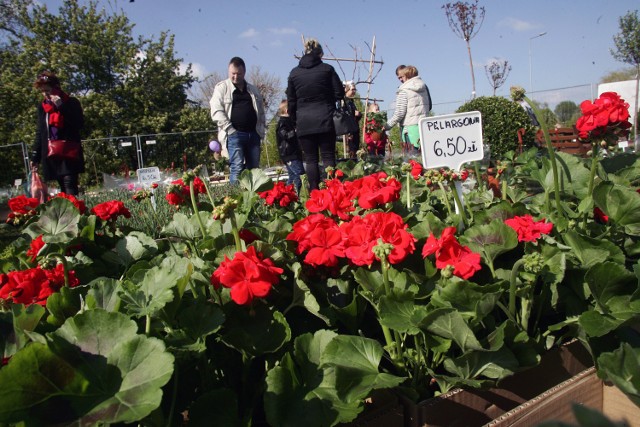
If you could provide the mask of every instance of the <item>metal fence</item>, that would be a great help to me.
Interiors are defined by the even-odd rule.
[[[0,158],[2,162],[2,167],[0,167],[0,194],[13,194],[26,183],[29,170],[29,158],[26,144],[23,142],[0,146]]]

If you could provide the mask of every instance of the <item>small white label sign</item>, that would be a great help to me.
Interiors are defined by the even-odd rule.
[[[14,186],[18,187],[18,186],[22,185],[22,179],[15,179],[14,182]]]
[[[137,169],[137,174],[139,183],[144,185],[149,184],[160,181],[160,172],[158,167],[149,167],[145,168]]]
[[[484,154],[483,147],[481,114],[477,111],[453,114],[430,117],[421,119],[419,125],[423,165],[427,168],[448,167],[453,170],[459,170],[464,163],[483,159]]]

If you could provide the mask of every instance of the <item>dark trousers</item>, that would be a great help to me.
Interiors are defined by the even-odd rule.
[[[78,174],[74,174],[70,175],[58,176],[57,181],[60,187],[60,191],[65,193],[65,194],[77,196],[79,191],[78,182]]]
[[[335,132],[329,132],[327,133],[315,134],[302,136],[298,136],[298,141],[302,150],[304,166],[309,183],[310,190],[319,189],[319,184],[326,168],[330,166],[335,168],[336,162],[336,137]],[[320,160],[323,167],[321,172],[319,165]]]

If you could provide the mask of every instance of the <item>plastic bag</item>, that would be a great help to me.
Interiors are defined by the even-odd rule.
[[[31,183],[30,185],[31,197],[38,199],[41,204],[46,202],[48,199],[48,189],[46,184],[42,180],[39,175],[37,171],[32,171],[31,176]]]

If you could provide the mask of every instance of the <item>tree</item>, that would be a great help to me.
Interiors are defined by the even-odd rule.
[[[497,95],[496,94],[496,90],[504,84],[512,68],[509,64],[507,60],[500,60],[495,58],[487,65],[485,65],[485,71],[489,80],[489,82],[493,89],[493,96]]]
[[[485,12],[484,7],[478,7],[478,0],[476,0],[471,3],[463,2],[448,3],[442,6],[445,11],[449,25],[453,32],[466,42],[468,51],[472,81],[472,97],[475,98],[476,94],[475,77],[471,52],[470,41],[479,31],[484,20]]]
[[[600,83],[608,83],[624,81],[635,79],[636,75],[636,70],[632,67],[623,69],[612,71],[606,74],[600,79]]]
[[[579,116],[580,109],[576,103],[572,101],[562,101],[555,106],[554,112],[559,122],[564,126],[569,126],[573,125]]]
[[[35,106],[41,97],[31,86],[37,74],[47,69],[59,75],[66,91],[80,98],[85,114],[84,139],[101,138],[146,133],[172,132],[193,129],[194,121],[201,121],[202,112],[187,108],[187,90],[195,80],[189,66],[185,72],[179,72],[181,61],[175,52],[173,36],[163,32],[157,37],[141,37],[135,40],[132,35],[133,26],[122,12],[109,14],[103,9],[98,10],[96,0],[81,4],[78,0],[65,0],[54,14],[46,6],[36,2],[22,8],[22,0],[0,0],[2,9],[11,11],[11,17],[0,17],[0,109],[3,113],[0,118],[0,137],[3,141],[32,143],[35,130]],[[113,154],[106,152],[89,153],[98,164],[106,168],[117,160]],[[212,123],[203,129],[212,129]]]
[[[616,49],[611,49],[612,56],[617,60],[634,66],[636,71],[636,79],[635,102],[632,115],[634,123],[634,136],[638,138],[638,104],[640,80],[640,21],[637,9],[619,18],[619,26],[620,32],[613,37],[614,42]]]

